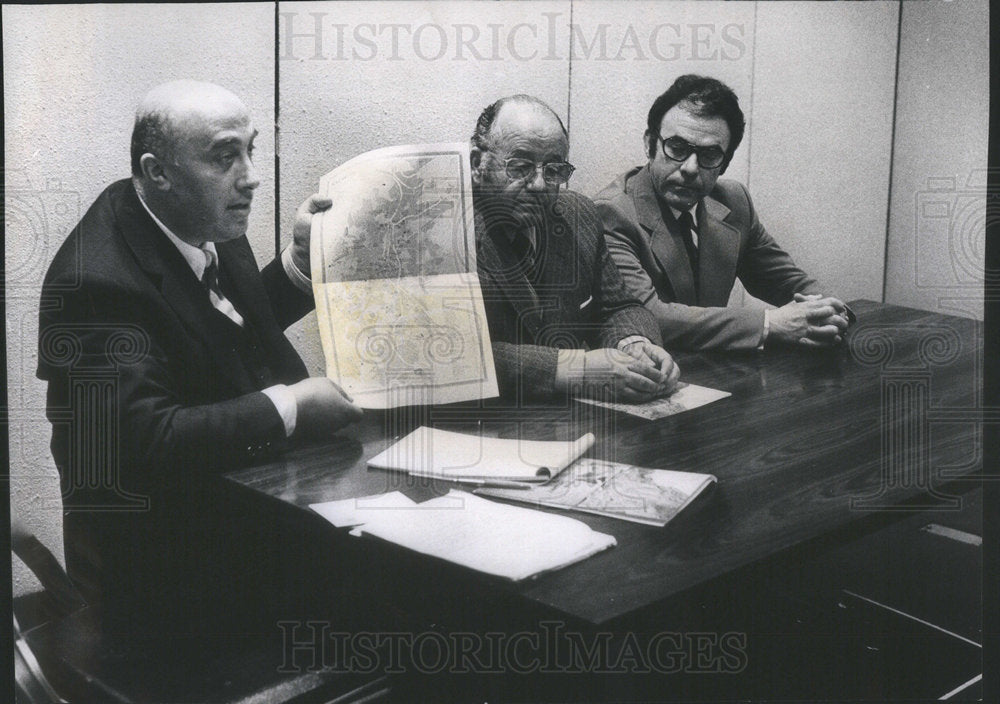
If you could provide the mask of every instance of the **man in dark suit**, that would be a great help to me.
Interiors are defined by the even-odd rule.
[[[307,273],[310,216],[330,204],[314,195],[298,211],[292,245],[260,273],[245,236],[251,202],[259,182],[251,159],[256,131],[244,105],[233,93],[212,84],[178,80],[153,89],[138,108],[132,139],[132,177],[110,185],[96,200],[56,254],[44,282],[40,315],[38,376],[48,382],[47,414],[53,427],[51,448],[63,485],[67,563],[70,574],[106,614],[110,630],[188,629],[267,598],[269,586],[281,581],[270,560],[282,549],[271,518],[249,514],[220,479],[221,472],[265,459],[295,439],[331,432],[361,417],[361,411],[328,379],[312,378],[281,330],[312,308]]]
[[[666,346],[687,349],[753,349],[775,341],[823,348],[840,342],[851,312],[836,298],[824,296],[822,287],[799,268],[761,225],[745,186],[733,181],[720,180],[743,136],[745,121],[734,92],[716,79],[685,74],[651,105],[644,137],[649,162],[622,175],[597,195],[594,201],[602,219],[607,246],[624,279],[626,288],[656,315]],[[736,276],[749,293],[779,308],[770,310],[726,307]]]
[[[478,265],[501,395],[521,399],[552,399],[569,394],[610,395],[625,401],[643,401],[672,390],[680,373],[670,356],[659,346],[660,336],[652,316],[624,290],[620,277],[609,257],[592,203],[578,194],[559,190],[574,170],[567,162],[568,136],[560,119],[547,105],[530,96],[520,95],[498,100],[480,115],[472,140],[471,154]]]

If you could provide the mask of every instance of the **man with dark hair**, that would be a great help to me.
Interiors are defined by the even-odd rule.
[[[110,185],[93,204],[56,254],[44,281],[40,316],[38,377],[48,382],[47,413],[53,427],[51,449],[63,483],[67,567],[90,601],[103,609],[109,630],[142,633],[156,629],[189,629],[266,595],[265,586],[281,574],[262,572],[282,547],[265,515],[238,508],[236,492],[223,486],[221,472],[261,461],[293,440],[312,435],[326,435],[361,417],[361,411],[327,378],[308,378],[307,369],[281,330],[313,307],[307,275],[311,214],[331,205],[316,195],[298,208],[292,245],[260,273],[245,235],[253,195],[259,183],[252,160],[255,131],[244,103],[229,91],[208,83],[177,81],[154,88],[138,107],[132,144],[132,177]]]
[[[736,181],[720,180],[744,134],[745,121],[736,96],[729,87],[712,78],[684,74],[650,108],[644,137],[648,163],[623,174],[598,194],[594,201],[602,220],[607,245],[629,291],[655,315],[667,346],[688,349],[754,349],[774,341],[823,348],[840,343],[851,313],[840,299],[824,296],[818,283],[800,270],[760,224],[747,189]],[[726,307],[737,276],[749,293],[778,308],[766,310]]]
[[[680,373],[670,356],[659,346],[660,336],[653,316],[625,292],[619,273],[609,257],[592,202],[578,194],[561,190],[575,168],[566,161],[569,147],[567,131],[558,116],[545,103],[531,96],[519,95],[501,99],[482,112],[472,138],[471,158],[479,276],[481,281],[501,395],[521,399],[554,399],[568,395],[611,396],[626,401],[643,401],[672,390]]]

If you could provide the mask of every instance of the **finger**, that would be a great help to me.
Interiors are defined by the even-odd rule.
[[[332,201],[329,197],[315,194],[306,201],[308,212],[315,213],[323,211],[327,209],[332,205]]]
[[[627,365],[627,369],[632,373],[643,377],[650,380],[658,386],[662,381],[663,377],[662,373],[652,360],[647,359],[646,361],[635,360]]]
[[[824,325],[822,326],[810,326],[807,331],[807,337],[814,340],[827,341],[832,341],[834,337],[839,336],[839,329],[834,325]]]
[[[661,378],[661,386],[665,386],[670,380],[672,375],[674,375],[677,368],[677,366],[673,359],[668,354],[659,360],[660,363],[658,367]]]
[[[806,313],[806,318],[811,322],[819,320],[824,320],[837,314],[833,306],[824,304],[818,307],[812,307],[817,305],[817,302],[812,302]]]
[[[810,322],[819,327],[826,326],[835,326],[840,331],[846,330],[849,324],[845,318],[837,314],[833,314],[825,319],[814,319]]]
[[[335,382],[329,379],[330,384],[345,398],[352,403],[354,403],[353,397],[348,394],[342,387]]]
[[[834,306],[838,313],[846,316],[848,307],[844,302],[837,298],[833,297],[828,297],[827,300]]]
[[[849,322],[846,317],[838,314],[830,318],[828,322],[834,325],[841,331],[845,330],[849,327]]]
[[[631,390],[648,394],[652,394],[659,390],[660,386],[658,371],[655,379],[648,376],[630,371],[625,371],[622,379],[625,387]]]
[[[680,382],[678,378],[675,378],[668,381],[664,388],[663,395],[671,395],[678,389]]]
[[[643,352],[639,352],[630,356],[630,359],[625,360],[624,362],[629,368],[633,368],[637,371],[640,367],[647,366],[656,367],[656,362],[649,356]]]
[[[650,378],[654,378],[656,382],[662,386],[666,381],[673,366],[673,361],[669,354],[660,348],[647,345],[646,350],[647,355],[646,358],[655,372],[655,377],[650,375]]]
[[[803,337],[798,340],[798,343],[800,346],[816,348],[825,348],[831,346],[830,343],[826,343],[816,340],[805,337]]]
[[[824,305],[831,306],[836,313],[840,314],[846,312],[846,305],[838,299],[830,296],[822,297],[817,295],[811,302],[817,305]]]
[[[675,387],[679,381],[681,372],[679,366],[675,363],[669,373],[667,381],[667,386],[669,390]]]
[[[621,351],[634,357],[640,357],[646,355],[645,345],[640,342],[633,342],[620,349]]]

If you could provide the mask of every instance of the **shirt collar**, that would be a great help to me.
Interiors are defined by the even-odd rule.
[[[210,256],[213,261],[217,261],[217,253],[214,242],[206,241],[201,247],[197,247],[182,240],[173,233],[151,210],[137,189],[137,195],[143,207],[163,233],[167,236],[168,240],[173,243],[190,267],[199,281],[202,280]]]
[[[697,206],[697,202],[687,209],[691,216],[693,225],[697,228],[698,222],[696,212]],[[671,206],[668,206],[675,219],[678,220],[683,211],[676,209]]]

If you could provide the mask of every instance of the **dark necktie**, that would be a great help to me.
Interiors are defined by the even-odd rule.
[[[688,256],[694,281],[695,289],[698,290],[699,274],[699,253],[698,246],[695,242],[692,233],[696,231],[690,211],[683,211],[677,219],[681,229],[681,233]]]
[[[518,262],[518,270],[524,272],[530,279],[533,272],[535,263],[535,249],[530,237],[522,230],[518,230],[513,235],[511,242],[511,247]]]
[[[213,257],[209,257],[209,261],[204,271],[202,281],[208,290],[216,295],[220,299],[225,298],[218,283],[218,267]]]
[[[219,271],[215,258],[209,250],[204,250],[207,261],[202,278],[202,282],[209,292],[209,297],[212,304],[218,311],[225,315],[242,328],[245,322],[242,317],[222,291],[219,281]]]

